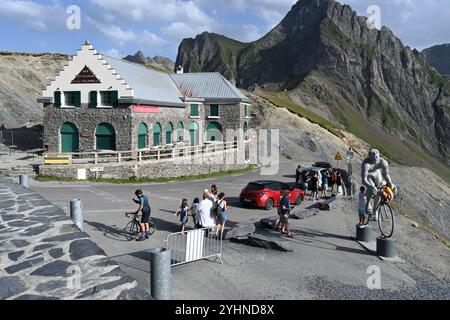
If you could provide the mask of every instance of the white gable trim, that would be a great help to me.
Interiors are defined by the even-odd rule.
[[[134,97],[134,90],[128,84],[108,62],[89,44],[84,44],[78,51],[76,55],[65,65],[63,70],[54,78],[43,92],[42,98],[53,98],[55,91],[81,91],[81,103],[89,103],[89,95],[90,91],[118,91],[118,97]],[[77,84],[71,84],[72,80],[76,77],[86,65],[95,75],[99,79],[101,83]]]

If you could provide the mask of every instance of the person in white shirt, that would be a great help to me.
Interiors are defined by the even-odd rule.
[[[215,227],[216,224],[214,215],[212,211],[213,205],[214,205],[213,201],[209,198],[209,193],[205,192],[203,195],[203,199],[199,204],[197,208],[198,212],[199,212],[198,223],[200,228],[206,228]]]

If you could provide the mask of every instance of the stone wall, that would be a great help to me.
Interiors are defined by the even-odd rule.
[[[110,164],[106,165],[100,164],[95,165],[93,164],[62,166],[57,166],[49,165],[40,167],[39,171],[39,175],[60,177],[73,179],[77,177],[78,169],[86,169],[87,178],[96,178],[96,173],[88,169],[102,167],[104,171],[97,173],[97,178],[127,179],[131,177],[144,178],[173,178],[187,176],[191,176],[234,170],[248,167],[248,163],[238,163],[234,160],[232,164],[226,164],[226,159],[235,159],[236,155],[236,150],[225,153],[219,153],[204,159],[205,161],[198,157],[188,158],[184,159],[183,164],[179,158],[176,162],[169,160],[135,162],[129,162],[117,164]]]
[[[89,137],[79,136],[79,142],[80,152],[92,152],[96,149],[95,130],[100,123],[110,123],[116,131],[116,151],[138,150],[138,128],[142,122],[147,125],[148,133],[147,146],[153,146],[153,128],[155,123],[159,122],[162,128],[161,137],[161,146],[166,145],[166,126],[171,122],[173,126],[172,142],[177,142],[176,128],[179,122],[183,122],[184,130],[184,140],[188,145],[190,140],[189,128],[190,122],[196,122],[199,126],[199,142],[206,142],[206,126],[211,122],[218,122],[222,126],[224,138],[226,142],[226,130],[243,128],[244,121],[249,121],[244,118],[244,108],[239,104],[219,104],[219,119],[208,119],[210,106],[199,104],[199,117],[189,117],[190,108],[160,107],[156,113],[142,113],[134,112],[125,105],[114,108],[90,108],[87,103],[78,108],[57,108],[52,104],[44,104],[44,145],[48,145],[48,151],[54,153],[60,152],[60,128],[66,122],[74,123],[80,133],[86,131],[90,133]]]
[[[116,150],[123,151],[131,150],[132,145],[131,128],[131,110],[125,107],[109,108],[90,108],[85,104],[78,108],[57,108],[52,104],[46,104],[44,107],[44,145],[48,145],[48,151],[57,153],[60,152],[60,130],[62,125],[66,122],[74,123],[80,133],[85,130],[90,133],[90,137],[85,138],[80,136],[79,140],[80,152],[91,152],[96,149],[95,132],[98,125],[102,123],[108,123],[112,125],[116,132]]]
[[[86,233],[82,232],[66,217],[64,212],[37,194],[19,185],[4,177],[0,177],[0,299],[28,300],[85,299],[90,300],[103,299],[151,299],[150,295],[138,285],[136,281],[124,273],[118,264],[110,259],[89,237]]]

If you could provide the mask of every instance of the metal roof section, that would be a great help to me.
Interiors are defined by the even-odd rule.
[[[102,58],[119,74],[134,91],[134,100],[143,102],[144,101],[148,101],[161,106],[185,106],[182,100],[183,96],[173,81],[169,74],[155,71],[140,65],[135,64],[127,61],[107,56],[102,54]]]
[[[201,98],[205,99],[205,102],[249,102],[249,99],[243,94],[223,76],[219,73],[215,72],[213,73],[194,73],[172,74],[170,76],[174,81],[183,95],[187,98]]]

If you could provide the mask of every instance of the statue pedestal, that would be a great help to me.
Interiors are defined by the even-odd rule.
[[[396,248],[395,243],[396,243],[394,239],[388,239],[381,237],[377,237],[376,246],[377,255],[381,257],[388,258],[393,258],[397,256]]]
[[[356,225],[356,240],[358,241],[365,242],[369,242],[373,240],[374,240],[375,236],[374,230],[371,228],[367,226],[364,226]]]

